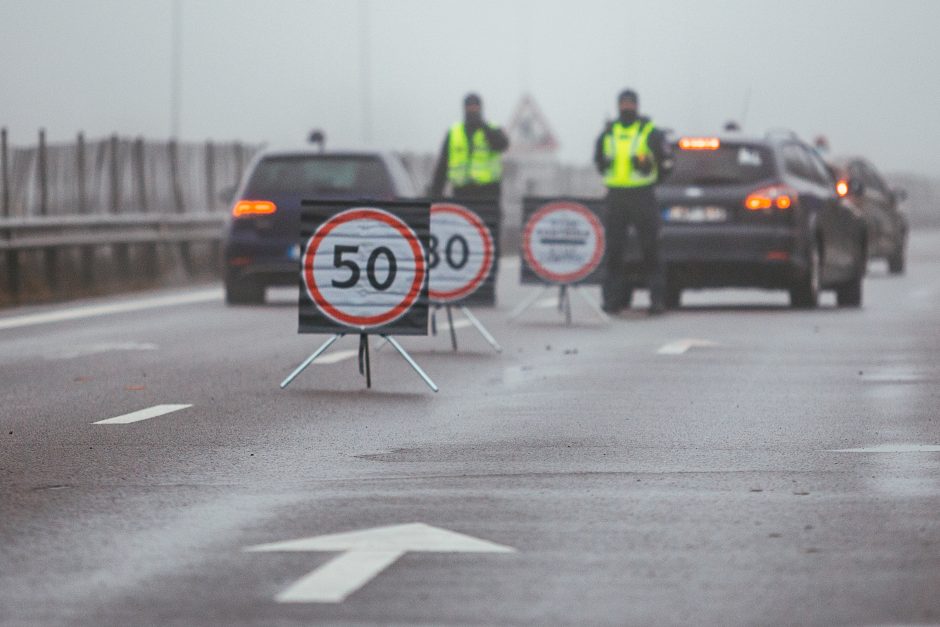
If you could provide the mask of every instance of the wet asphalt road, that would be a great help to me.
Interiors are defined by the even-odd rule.
[[[277,293],[266,307],[226,308],[217,287],[95,301],[94,306],[188,296],[191,304],[142,303],[136,311],[40,323],[31,315],[75,310],[77,304],[0,313],[0,625],[605,624],[940,624],[940,452],[906,450],[900,445],[940,446],[940,232],[915,233],[907,275],[889,278],[883,264],[872,263],[862,310],[839,310],[829,294],[818,311],[791,311],[784,294],[749,291],[689,293],[683,310],[652,320],[637,309],[603,325],[575,299],[575,325],[566,328],[548,300],[510,324],[506,314],[533,289],[517,287],[518,265],[503,263],[499,309],[475,311],[506,349],[497,356],[471,327],[458,329],[461,351],[452,355],[447,337],[401,340],[442,389],[435,396],[387,346],[373,355],[374,389],[366,391],[352,358],[311,367],[284,391],[277,385],[322,339],[296,335],[296,310],[289,293]],[[275,598],[306,574],[336,558],[337,552],[248,552],[255,545],[417,521],[516,549],[491,553],[409,552],[339,603],[280,603]],[[192,406],[128,425],[91,423],[166,403]],[[356,342],[346,338],[332,353],[349,356]],[[835,452],[875,447],[878,452]]]

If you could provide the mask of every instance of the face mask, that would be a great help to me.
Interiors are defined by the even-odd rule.
[[[482,116],[481,112],[477,112],[465,111],[465,123],[469,126],[482,126]]]
[[[637,118],[637,114],[636,110],[624,109],[620,111],[619,118],[622,124],[628,125],[633,123]]]

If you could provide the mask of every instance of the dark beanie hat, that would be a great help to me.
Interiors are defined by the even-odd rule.
[[[466,95],[464,99],[464,106],[473,105],[478,105],[482,106],[482,101],[479,95],[471,92]]]
[[[637,94],[634,90],[630,89],[625,89],[620,92],[617,101],[618,103],[622,101],[628,100],[638,104],[638,98]]]

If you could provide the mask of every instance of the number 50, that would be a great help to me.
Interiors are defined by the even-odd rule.
[[[379,291],[386,291],[393,283],[397,273],[397,261],[392,251],[383,245],[375,248],[369,256],[366,265],[366,272],[367,280],[373,288]],[[350,273],[347,279],[343,280],[332,279],[332,286],[341,289],[347,289],[353,287],[359,282],[361,275],[361,268],[353,259],[343,259],[343,254],[357,254],[360,246],[336,245],[334,248],[333,263],[334,268],[347,268]],[[376,272],[376,265],[380,256],[385,256],[387,263],[387,273],[384,281],[379,282]]]

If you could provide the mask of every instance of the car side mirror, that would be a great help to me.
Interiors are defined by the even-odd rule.
[[[854,177],[849,179],[848,184],[849,189],[849,193],[854,196],[860,196],[864,194],[865,188],[864,183],[859,179]]]
[[[899,188],[892,189],[892,193],[896,202],[902,202],[908,198],[908,194],[905,189]]]

